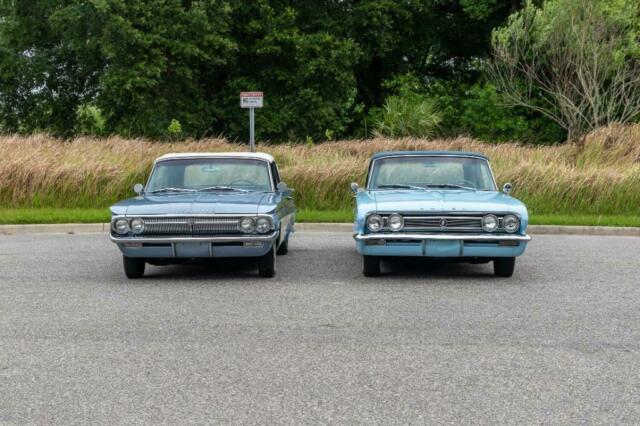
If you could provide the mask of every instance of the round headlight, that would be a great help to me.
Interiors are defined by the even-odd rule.
[[[366,224],[368,229],[372,232],[377,232],[381,230],[383,224],[383,220],[381,216],[377,215],[372,215],[367,218],[367,220]]]
[[[404,222],[403,217],[398,214],[393,214],[389,216],[388,221],[388,226],[391,231],[399,231],[403,228],[404,224]]]
[[[253,219],[249,217],[245,217],[240,220],[239,225],[241,231],[245,233],[250,233],[254,231],[255,229],[255,223]]]
[[[520,226],[520,222],[517,216],[513,215],[507,215],[503,217],[502,221],[502,225],[504,230],[509,233],[514,233],[518,230]]]
[[[126,234],[129,230],[129,224],[128,220],[124,219],[119,219],[114,222],[113,228],[116,233],[122,235]]]
[[[483,216],[482,223],[482,229],[487,232],[493,232],[497,230],[499,225],[498,218],[494,215],[490,215]]]
[[[267,233],[271,228],[271,222],[268,218],[264,217],[261,217],[256,220],[256,230],[260,233]]]
[[[131,220],[130,225],[131,231],[136,234],[139,234],[143,232],[144,228],[144,220],[140,218],[135,218]]]

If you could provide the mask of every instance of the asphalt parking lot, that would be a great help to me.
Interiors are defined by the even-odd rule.
[[[294,237],[289,255],[278,258],[278,273],[275,279],[259,279],[251,264],[231,262],[191,266],[151,267],[144,281],[125,280],[119,253],[104,234],[0,236],[0,423],[76,424],[113,423],[381,423],[386,424],[461,423],[589,423],[632,424],[640,420],[640,238],[626,237],[537,236],[509,279],[494,278],[491,265],[441,265],[404,262],[384,266],[382,278],[362,278],[361,260],[348,233],[299,233]]]

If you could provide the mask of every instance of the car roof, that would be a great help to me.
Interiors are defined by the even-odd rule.
[[[190,153],[172,153],[166,154],[155,160],[160,161],[178,159],[201,158],[232,158],[255,159],[271,162],[275,161],[271,155],[264,153],[240,152],[225,152],[221,153],[205,152],[194,152]]]
[[[382,152],[379,152],[373,155],[372,160],[380,158],[388,157],[407,156],[451,156],[470,157],[483,159],[488,161],[488,158],[480,153],[463,151],[386,151]]]

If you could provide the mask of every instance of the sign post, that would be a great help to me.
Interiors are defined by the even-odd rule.
[[[263,92],[240,92],[240,107],[244,109],[249,109],[249,122],[250,128],[249,132],[250,140],[250,148],[251,152],[255,152],[255,108],[263,108]]]

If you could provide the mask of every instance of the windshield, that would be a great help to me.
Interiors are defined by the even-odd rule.
[[[146,189],[147,193],[191,191],[272,191],[271,181],[269,171],[269,164],[264,161],[251,159],[229,158],[204,158],[202,159],[181,159],[160,161],[156,165],[150,178]]]
[[[369,182],[369,189],[381,189],[404,188],[411,189],[434,188],[452,189],[495,190],[495,184],[487,161],[479,158],[447,156],[404,156],[375,159]]]

